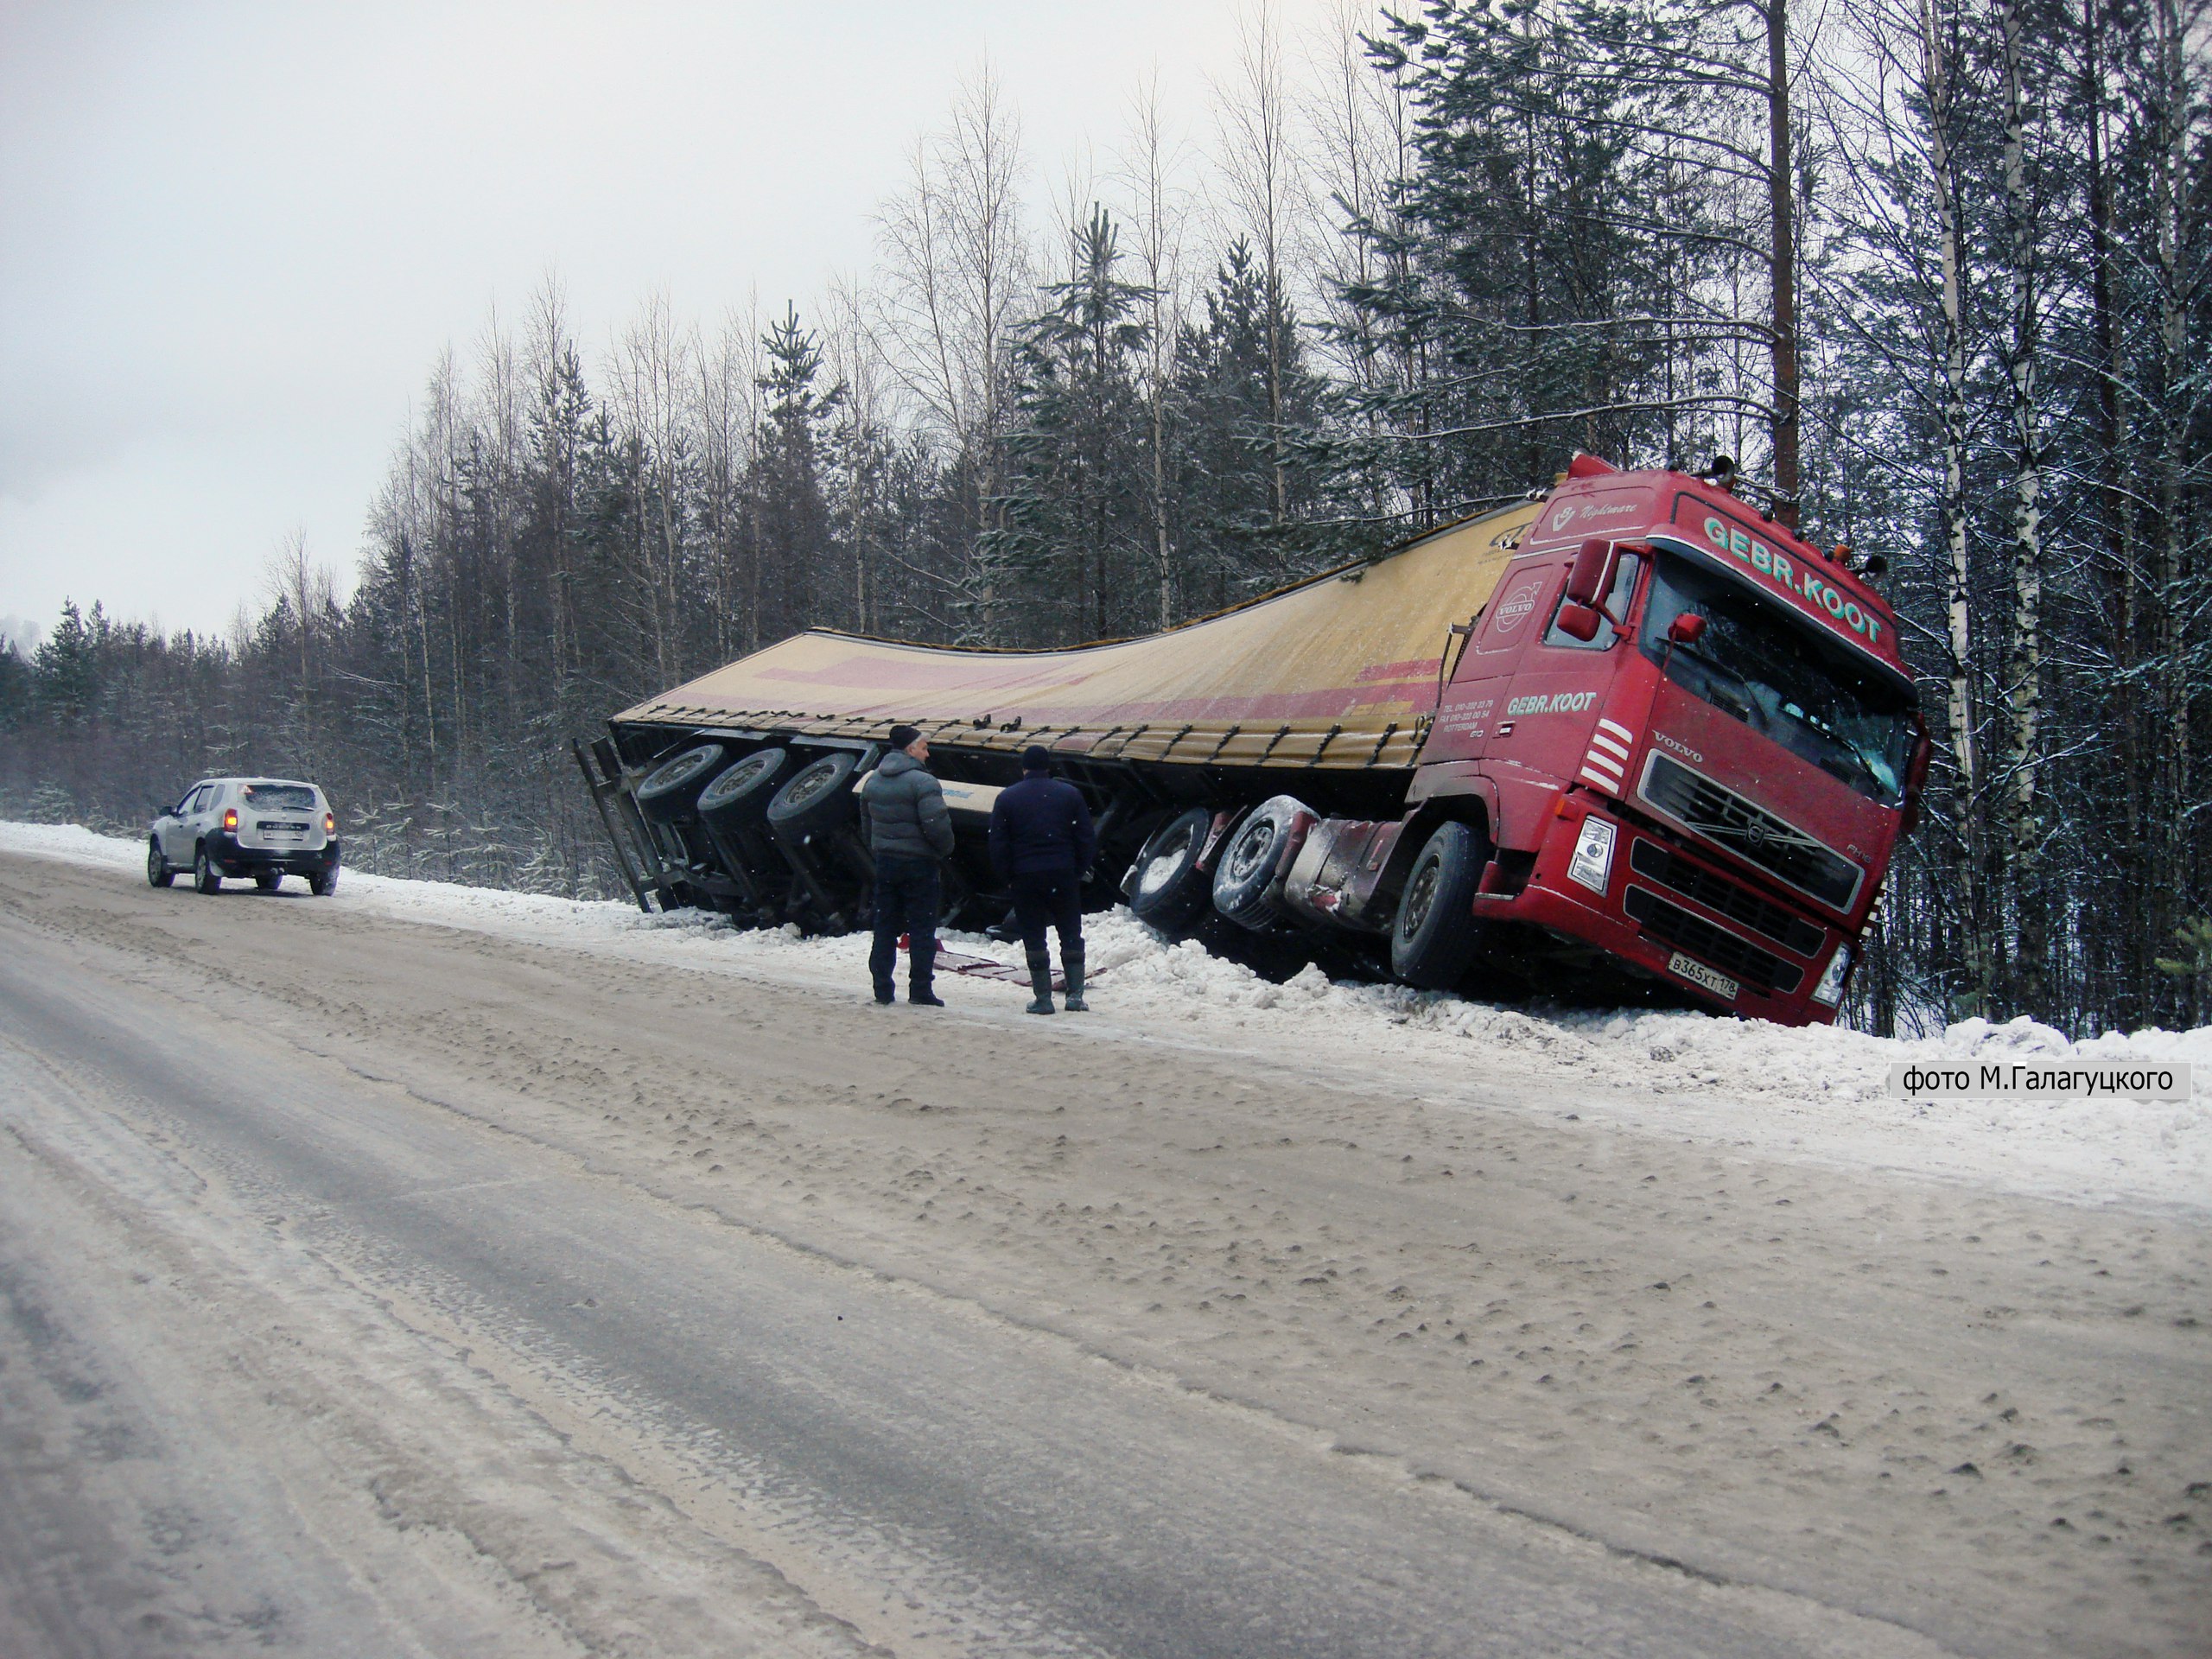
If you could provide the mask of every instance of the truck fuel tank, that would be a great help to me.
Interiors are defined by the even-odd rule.
[[[1349,931],[1378,933],[1389,931],[1395,897],[1382,890],[1382,879],[1405,828],[1403,822],[1323,819],[1310,828],[1282,884],[1278,900],[1285,910],[1306,921]]]

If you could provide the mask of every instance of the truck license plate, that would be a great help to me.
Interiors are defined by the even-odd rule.
[[[1669,963],[1669,970],[1706,988],[1726,1000],[1733,1001],[1740,989],[1738,982],[1682,953],[1675,952]]]

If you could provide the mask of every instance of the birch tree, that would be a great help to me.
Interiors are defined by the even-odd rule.
[[[1189,217],[1189,194],[1181,182],[1181,147],[1170,134],[1156,77],[1141,88],[1135,98],[1119,166],[1120,181],[1133,203],[1129,253],[1143,296],[1142,383],[1147,437],[1147,504],[1154,567],[1152,574],[1158,627],[1170,626],[1176,613],[1176,562],[1171,541],[1169,424],[1175,337],[1180,327],[1183,257]]]
[[[1281,18],[1272,0],[1256,0],[1240,17],[1238,59],[1227,83],[1216,88],[1222,184],[1233,230],[1249,240],[1271,303],[1265,339],[1272,520],[1279,524],[1289,518],[1287,436],[1284,418],[1286,361],[1290,347],[1274,315],[1288,309],[1287,266],[1303,253],[1300,233],[1306,221],[1304,169],[1292,138],[1293,108]]]
[[[963,576],[966,637],[976,644],[1000,639],[1007,623],[999,575],[985,550],[988,533],[1003,526],[1000,507],[1009,401],[1007,353],[1028,301],[1028,255],[1018,194],[1023,175],[1019,122],[988,61],[956,96],[946,127],[913,147],[906,188],[884,206],[879,219],[882,257],[878,315],[891,364],[931,428],[954,454],[963,492],[969,567]]]

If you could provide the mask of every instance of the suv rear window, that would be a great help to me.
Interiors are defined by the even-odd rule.
[[[312,811],[315,807],[315,791],[311,786],[295,785],[263,784],[245,785],[243,792],[245,802],[264,810]]]

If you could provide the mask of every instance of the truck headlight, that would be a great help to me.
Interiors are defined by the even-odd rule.
[[[1612,823],[1594,816],[1585,818],[1567,870],[1569,879],[1601,895],[1606,893],[1616,838],[1616,827]]]
[[[1837,947],[1820,980],[1811,993],[1813,1001],[1832,1008],[1840,1003],[1845,982],[1852,961],[1852,949],[1848,943],[1840,943]]]

